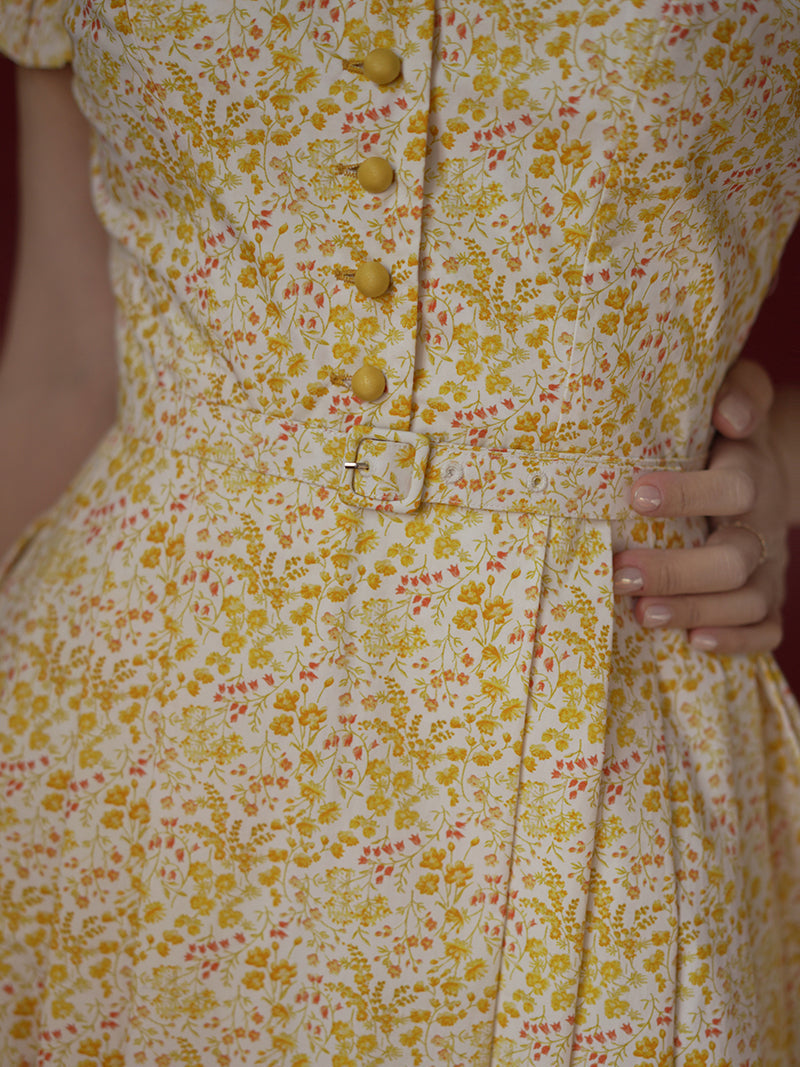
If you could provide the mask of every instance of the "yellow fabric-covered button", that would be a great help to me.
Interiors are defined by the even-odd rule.
[[[384,47],[380,47],[371,51],[365,58],[363,62],[363,71],[366,76],[375,83],[382,86],[391,83],[400,75],[402,63],[400,57],[389,49]]]
[[[376,401],[384,394],[386,387],[386,380],[382,371],[378,368],[369,364],[364,364],[352,377],[351,384],[353,392],[359,400],[370,402]]]
[[[369,193],[381,193],[390,187],[394,179],[394,170],[388,161],[380,157],[375,156],[364,160],[359,166],[357,172],[357,178],[362,187]]]
[[[363,295],[374,298],[381,297],[388,289],[391,282],[391,276],[388,270],[380,263],[376,261],[363,261],[356,270],[353,279],[357,288]]]

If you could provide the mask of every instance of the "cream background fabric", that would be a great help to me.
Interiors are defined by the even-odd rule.
[[[112,274],[119,301],[120,420],[70,488],[7,559],[0,592],[1,910],[0,1059],[13,1065],[262,1064],[269,1067],[607,1065],[782,1067],[800,1062],[800,718],[771,658],[718,659],[691,651],[682,631],[646,632],[611,594],[611,552],[625,544],[700,544],[703,524],[632,517],[625,489],[641,466],[703,466],[713,394],[754,320],[800,206],[800,8],[796,2],[697,3],[483,0],[165,0],[84,0],[57,5],[4,2],[0,22],[4,48],[26,63],[74,62],[76,100],[97,130],[92,179],[96,205],[112,239]],[[390,160],[397,179],[383,195],[367,195],[347,168],[373,153]],[[402,77],[382,89],[351,65],[379,45],[402,56]],[[346,273],[366,258],[384,263],[393,281],[384,298],[363,298]],[[388,390],[372,405],[354,398],[349,379],[364,360],[384,371]],[[372,467],[339,489],[355,426],[366,426]],[[423,485],[421,506],[404,513],[391,503]]]

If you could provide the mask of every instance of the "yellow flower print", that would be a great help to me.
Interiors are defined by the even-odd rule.
[[[685,1061],[687,1067],[707,1067],[709,1060],[709,1054],[708,1050],[694,1050],[687,1055]]]
[[[47,779],[47,786],[53,789],[62,790],[66,788],[72,779],[72,776],[69,771],[62,769],[53,772]]]
[[[629,518],[625,489],[632,466],[702,458],[709,396],[754,314],[798,211],[797,139],[790,76],[798,29],[777,4],[559,3],[256,0],[229,18],[204,0],[6,1],[0,26],[29,52],[66,13],[74,90],[95,128],[92,168],[102,222],[115,237],[123,416],[48,517],[44,534],[0,585],[0,679],[6,844],[13,852],[0,926],[23,931],[27,957],[0,1009],[12,1060],[80,1058],[119,1067],[132,1056],[125,1027],[98,1028],[97,1010],[125,1019],[131,958],[149,1014],[139,1053],[148,1065],[276,1057],[289,1067],[381,1061],[398,1047],[423,1063],[545,1060],[563,1046],[619,1062],[667,1067],[676,1019],[652,1004],[681,1003],[681,1057],[692,1067],[729,1067],[709,1046],[708,1019],[717,1050],[752,1047],[754,1018],[765,1062],[787,1063],[797,1042],[776,1011],[787,983],[769,920],[791,884],[783,844],[754,876],[742,812],[764,812],[764,778],[777,781],[775,825],[792,829],[791,707],[768,659],[719,664],[692,653],[683,634],[645,631],[609,591],[614,544],[673,547],[701,539],[700,525]],[[356,422],[424,430],[434,447],[469,448],[482,465],[451,488],[477,505],[426,504],[409,516],[347,505],[338,492],[344,436]],[[560,472],[534,501],[521,469],[506,484],[496,469],[520,462],[514,450],[548,451]],[[377,256],[392,274],[390,293],[368,301],[334,270]],[[348,65],[380,44],[402,56],[402,77],[382,87]],[[355,401],[349,379],[365,360],[385,370],[388,390],[375,404]],[[396,171],[386,194],[368,194],[348,167],[377,154]],[[583,1004],[576,1004],[575,949],[584,938]],[[135,902],[136,936],[119,937],[125,901]],[[675,870],[685,876],[681,925],[674,922]],[[758,725],[774,703],[774,757]],[[757,939],[728,919],[745,910]],[[605,472],[583,477],[585,453]],[[36,1026],[44,1003],[54,1026]]]
[[[240,652],[248,645],[248,638],[245,633],[230,631],[226,631],[221,638],[222,643],[225,648],[234,653]]]
[[[378,792],[367,798],[366,803],[367,807],[374,815],[379,816],[387,814],[392,809],[392,802],[390,798],[383,793]]]
[[[54,1019],[64,1019],[68,1018],[74,1014],[75,1008],[74,1004],[65,994],[54,998],[51,1009]]]
[[[591,156],[591,145],[576,139],[565,145],[561,149],[559,155],[561,161],[564,166],[584,166]]]
[[[624,307],[630,295],[630,289],[619,285],[611,290],[605,299],[605,304],[620,311]]]
[[[459,601],[470,604],[479,604],[481,600],[486,587],[484,583],[479,583],[471,580],[464,583],[459,593],[458,598]]]
[[[35,997],[21,996],[16,1002],[14,1011],[15,1015],[22,1016],[32,1016],[38,1013],[38,1001]]]
[[[83,769],[87,769],[95,766],[100,763],[102,756],[100,750],[90,747],[80,749],[78,757],[78,764]]]
[[[743,67],[749,67],[752,60],[754,50],[752,44],[747,40],[740,40],[733,45],[730,52],[731,60]]]
[[[446,884],[462,888],[468,884],[472,878],[473,870],[471,866],[464,864],[461,860],[455,863],[447,866],[444,870],[444,879]]]
[[[258,259],[258,269],[261,276],[272,282],[276,282],[283,272],[285,268],[285,264],[283,256],[275,254],[271,252],[268,252]]]
[[[238,278],[238,284],[244,288],[255,288],[258,283],[258,275],[255,267],[251,265],[243,268],[239,273]]]
[[[460,378],[469,381],[476,381],[481,374],[483,369],[482,362],[475,357],[469,356],[465,356],[457,361],[456,366],[456,371]]]
[[[407,538],[411,541],[417,544],[425,543],[429,537],[432,530],[430,524],[422,519],[415,519],[407,524],[405,532]]]
[[[560,722],[572,729],[577,729],[584,721],[586,717],[584,711],[577,705],[572,704],[561,708],[558,715]]]
[[[155,546],[142,553],[140,561],[144,567],[153,568],[157,566],[160,558],[161,549]]]
[[[561,136],[561,131],[553,127],[548,127],[537,131],[533,139],[533,146],[540,150],[552,152],[556,149],[559,140]]]
[[[724,60],[726,53],[724,48],[719,45],[716,45],[707,50],[704,56],[704,61],[707,66],[714,70],[720,69]]]
[[[530,100],[530,96],[527,90],[520,83],[515,85],[507,86],[503,89],[503,106],[508,111],[520,110],[528,105]]]
[[[640,328],[646,321],[648,313],[646,308],[641,301],[636,301],[625,310],[624,321],[627,326],[631,326],[635,329]]]
[[[154,522],[148,530],[147,540],[153,542],[160,543],[164,541],[169,530],[169,524],[165,522]]]
[[[219,910],[218,916],[220,927],[224,929],[234,927],[240,924],[242,919],[242,914],[240,910],[231,906],[227,906]]]
[[[446,853],[445,849],[434,848],[425,851],[420,862],[421,866],[435,871],[442,869],[444,860]]]
[[[301,725],[305,727],[309,727],[312,731],[317,731],[324,725],[327,719],[327,715],[325,711],[316,704],[310,704],[298,712],[298,720]]]
[[[473,629],[478,617],[477,611],[473,608],[464,608],[454,613],[452,620],[454,625],[458,628],[469,632]]]
[[[473,88],[476,93],[491,96],[496,91],[500,84],[500,80],[498,76],[490,73],[487,70],[476,75],[473,79]]]
[[[731,19],[722,19],[717,24],[713,32],[713,37],[718,40],[724,43],[728,43],[732,38],[737,28],[737,22]]]
[[[404,156],[406,160],[411,161],[420,160],[425,158],[426,150],[426,137],[417,137],[415,138],[409,138],[404,151]]]
[[[571,35],[567,32],[562,32],[554,38],[547,42],[545,49],[548,55],[555,57],[561,56],[569,47],[571,42]]]
[[[600,317],[597,321],[597,325],[601,332],[607,335],[611,335],[615,333],[621,317],[615,312],[611,312]]]
[[[270,732],[282,736],[287,736],[291,734],[293,730],[294,720],[293,716],[289,714],[284,714],[277,716],[271,720],[270,727]]]
[[[253,644],[248,651],[248,664],[252,669],[256,669],[269,666],[274,659],[274,655],[270,649],[264,644]]]
[[[659,1042],[657,1038],[642,1037],[638,1040],[633,1049],[634,1056],[638,1058],[655,1060],[659,1047]]]
[[[540,179],[548,179],[554,173],[555,167],[554,157],[550,155],[541,155],[534,158],[531,162],[530,167],[530,171],[533,176]]]
[[[439,535],[434,542],[434,554],[437,559],[446,558],[451,558],[459,549],[459,542],[454,538],[450,532],[446,532]]]
[[[129,815],[132,820],[144,823],[148,821],[150,810],[149,804],[147,800],[142,798],[131,805],[129,809]]]
[[[288,984],[296,978],[297,974],[297,966],[286,961],[280,961],[273,964],[270,969],[270,979],[281,984]]]
[[[482,610],[482,614],[485,619],[502,623],[512,615],[513,611],[513,605],[499,596],[485,602]]]
[[[294,690],[284,689],[277,694],[274,699],[274,705],[277,709],[287,711],[293,711],[297,708],[300,698],[300,693]]]

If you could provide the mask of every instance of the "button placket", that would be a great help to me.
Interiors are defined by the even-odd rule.
[[[344,65],[346,70],[362,74],[378,86],[383,87],[397,80],[402,70],[402,59],[389,48],[379,47],[369,52],[362,61],[345,60]],[[383,264],[375,260],[365,260],[354,268],[340,268],[335,271],[337,277],[353,284],[364,297],[377,300],[388,292],[391,286],[391,274]],[[369,157],[358,164],[339,166],[338,171],[353,174],[365,191],[377,194],[385,191],[393,184],[395,177],[394,169],[388,161],[379,156]],[[350,386],[355,397],[363,403],[377,403],[386,392],[387,384],[386,376],[382,369],[366,361],[350,380]]]
[[[368,246],[363,262],[333,267],[333,274],[353,292],[348,308],[357,315],[354,341],[364,353],[354,366],[332,371],[331,382],[349,388],[352,396],[368,407],[364,414],[372,424],[407,428],[411,411],[417,336],[416,317],[423,211],[425,129],[429,110],[434,13],[433,0],[417,0],[411,25],[404,18],[399,24],[386,12],[395,29],[390,35],[382,28],[383,41],[399,61],[398,76],[388,82],[389,57],[383,53],[385,76],[375,69],[378,58],[366,46],[358,59],[345,60],[342,46],[336,54],[338,61],[361,82],[373,82],[368,99],[361,98],[351,114],[346,115],[343,133],[354,127],[360,130],[360,144],[376,152],[357,163],[337,163],[336,172],[345,182],[352,178],[373,198],[360,200],[366,230],[380,247],[376,256]],[[413,49],[405,50],[403,41],[413,41]],[[388,189],[391,200],[381,198]],[[370,120],[376,133],[370,137]],[[374,209],[374,221],[366,213]],[[339,29],[340,40],[347,35]]]

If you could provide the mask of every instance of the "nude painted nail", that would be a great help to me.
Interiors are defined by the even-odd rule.
[[[629,567],[622,567],[614,573],[614,591],[624,595],[631,594],[642,590],[644,583],[642,574],[638,569]]]
[[[649,605],[645,610],[642,617],[643,625],[651,627],[666,625],[671,620],[672,614],[669,608],[664,605]]]
[[[633,506],[638,511],[648,513],[656,510],[662,504],[662,495],[657,487],[646,485],[637,487],[633,493]]]
[[[752,412],[748,402],[735,394],[731,394],[723,399],[718,406],[718,414],[731,424],[736,433],[744,433],[750,424]]]
[[[691,636],[690,641],[691,645],[695,648],[702,651],[713,651],[717,648],[718,642],[716,638],[710,634],[699,633]]]

